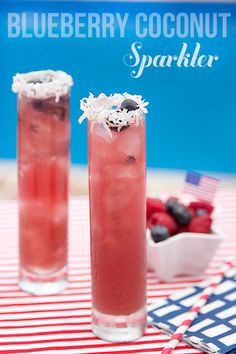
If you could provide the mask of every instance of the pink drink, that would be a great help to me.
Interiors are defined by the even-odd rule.
[[[44,98],[28,97],[23,94],[18,97],[18,174],[19,196],[19,229],[20,263],[20,286],[23,290],[42,295],[57,293],[65,288],[67,275],[67,247],[68,225],[68,193],[70,129],[69,116],[69,93],[59,97],[58,103],[53,96]]]
[[[133,122],[120,130],[112,129],[112,138],[100,123],[89,122],[89,170],[91,249],[92,283],[93,330],[96,335],[104,339],[112,341],[128,341],[138,338],[143,334],[146,322],[146,275],[145,202],[145,177],[146,173],[145,164],[145,124],[142,120],[137,127]]]

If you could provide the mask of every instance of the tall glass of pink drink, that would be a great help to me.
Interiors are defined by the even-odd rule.
[[[64,72],[44,71],[27,73],[14,76],[13,91],[19,94],[18,99],[18,176],[19,198],[19,240],[20,274],[19,284],[22,290],[38,295],[45,295],[52,294],[62,291],[67,285],[67,247],[68,225],[68,193],[70,128],[69,117],[69,89],[72,84],[71,77]]]
[[[92,271],[92,329],[97,336],[106,340],[117,342],[135,340],[143,335],[146,323],[146,263],[145,216],[146,212],[145,205],[145,178],[146,172],[145,161],[145,128],[144,113],[140,108],[130,114],[125,108],[121,108],[123,101],[132,101],[120,95],[107,98],[101,94],[93,104],[95,111],[89,108],[88,116],[89,120],[88,134],[89,140],[89,180],[90,202],[91,263]],[[99,119],[97,115],[97,107],[100,112]],[[100,119],[103,114],[102,122]]]

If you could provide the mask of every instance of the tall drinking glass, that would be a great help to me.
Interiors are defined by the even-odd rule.
[[[47,70],[16,75],[13,80],[12,90],[18,94],[18,178],[19,200],[19,250],[20,264],[19,285],[22,290],[38,295],[46,295],[61,292],[67,285],[67,253],[68,221],[68,192],[70,127],[69,116],[71,77],[64,72]]]
[[[92,329],[97,336],[106,340],[117,342],[135,340],[143,335],[146,323],[146,250],[145,229],[146,225],[145,192],[145,177],[146,173],[145,162],[145,124],[143,111],[137,107],[132,99],[126,99],[120,95],[108,98],[101,95],[93,101],[95,109],[88,112],[89,124],[88,128],[89,148],[89,174],[91,250],[92,284]],[[132,104],[136,111],[128,111],[127,107],[132,108]],[[101,121],[101,115],[105,120]]]

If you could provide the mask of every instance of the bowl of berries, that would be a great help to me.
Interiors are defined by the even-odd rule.
[[[193,200],[187,203],[176,197],[170,197],[166,201],[156,198],[147,198],[147,242],[148,264],[149,269],[154,271],[160,280],[169,280],[177,276],[192,275],[199,275],[205,271],[223,237],[221,233],[214,228],[214,206],[210,203],[205,201]]]

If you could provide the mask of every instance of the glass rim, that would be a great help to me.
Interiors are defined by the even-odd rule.
[[[56,71],[52,70],[41,70],[39,71],[33,71],[26,73],[18,73],[13,77],[12,90],[15,94],[23,95],[34,98],[41,98],[56,97],[56,102],[62,96],[68,94],[73,84],[73,81],[71,76],[65,72],[60,70]]]

